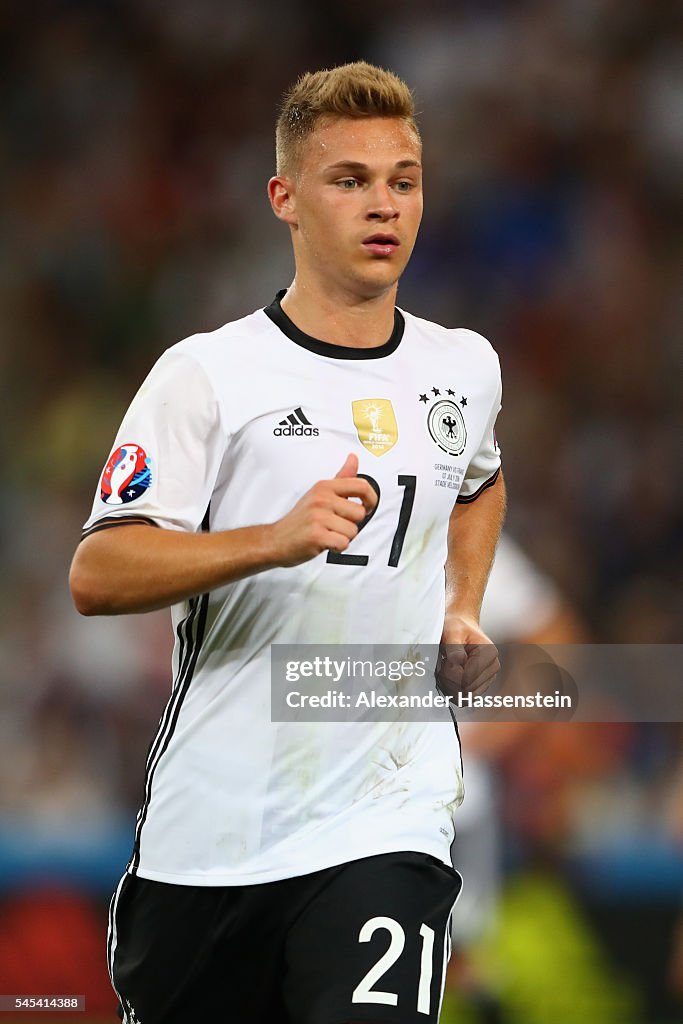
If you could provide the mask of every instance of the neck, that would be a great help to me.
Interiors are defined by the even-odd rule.
[[[332,344],[356,348],[369,348],[381,346],[388,341],[394,328],[394,311],[397,283],[381,295],[367,298],[340,287],[313,281],[303,282],[298,274],[282,300],[282,308],[297,327],[306,334]]]

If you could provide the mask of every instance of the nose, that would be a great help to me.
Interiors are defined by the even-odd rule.
[[[399,214],[399,209],[394,194],[387,185],[377,184],[372,190],[369,195],[369,205],[367,215],[368,220],[376,220],[382,222],[386,222],[397,218]]]

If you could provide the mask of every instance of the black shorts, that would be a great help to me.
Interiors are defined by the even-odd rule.
[[[462,883],[458,873],[426,853],[394,853],[364,858],[303,876],[255,885],[216,887],[174,885],[126,875],[112,901],[108,950],[113,984],[120,1001],[119,1014],[126,1024],[341,1024],[364,1021],[400,1024],[437,1024],[450,945],[450,915]]]

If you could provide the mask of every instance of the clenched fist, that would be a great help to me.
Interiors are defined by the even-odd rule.
[[[374,508],[377,502],[377,496],[371,485],[364,479],[358,477],[358,457],[349,453],[344,464],[334,478],[319,481],[305,493],[288,514],[273,524],[272,530],[276,548],[278,564],[284,567],[291,567],[309,560],[326,550],[344,551],[357,534],[359,524]]]
[[[481,629],[477,621],[464,616],[448,615],[445,622],[440,647],[440,662],[437,671],[437,681],[442,692],[450,696],[455,696],[460,693],[482,694],[487,690],[500,670],[500,663],[497,648]]]

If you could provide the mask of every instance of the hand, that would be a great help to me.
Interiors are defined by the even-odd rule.
[[[497,648],[481,629],[476,619],[465,616],[450,615],[446,617],[440,645],[440,664],[436,674],[440,689],[448,696],[454,696],[462,692],[477,694],[485,692],[489,687],[500,669],[500,665]]]
[[[343,466],[333,479],[319,481],[301,498],[287,515],[272,525],[277,565],[290,567],[312,559],[325,550],[343,552],[358,533],[358,525],[374,508],[377,502],[377,496],[371,485],[364,479],[358,477],[358,457],[349,453]]]

